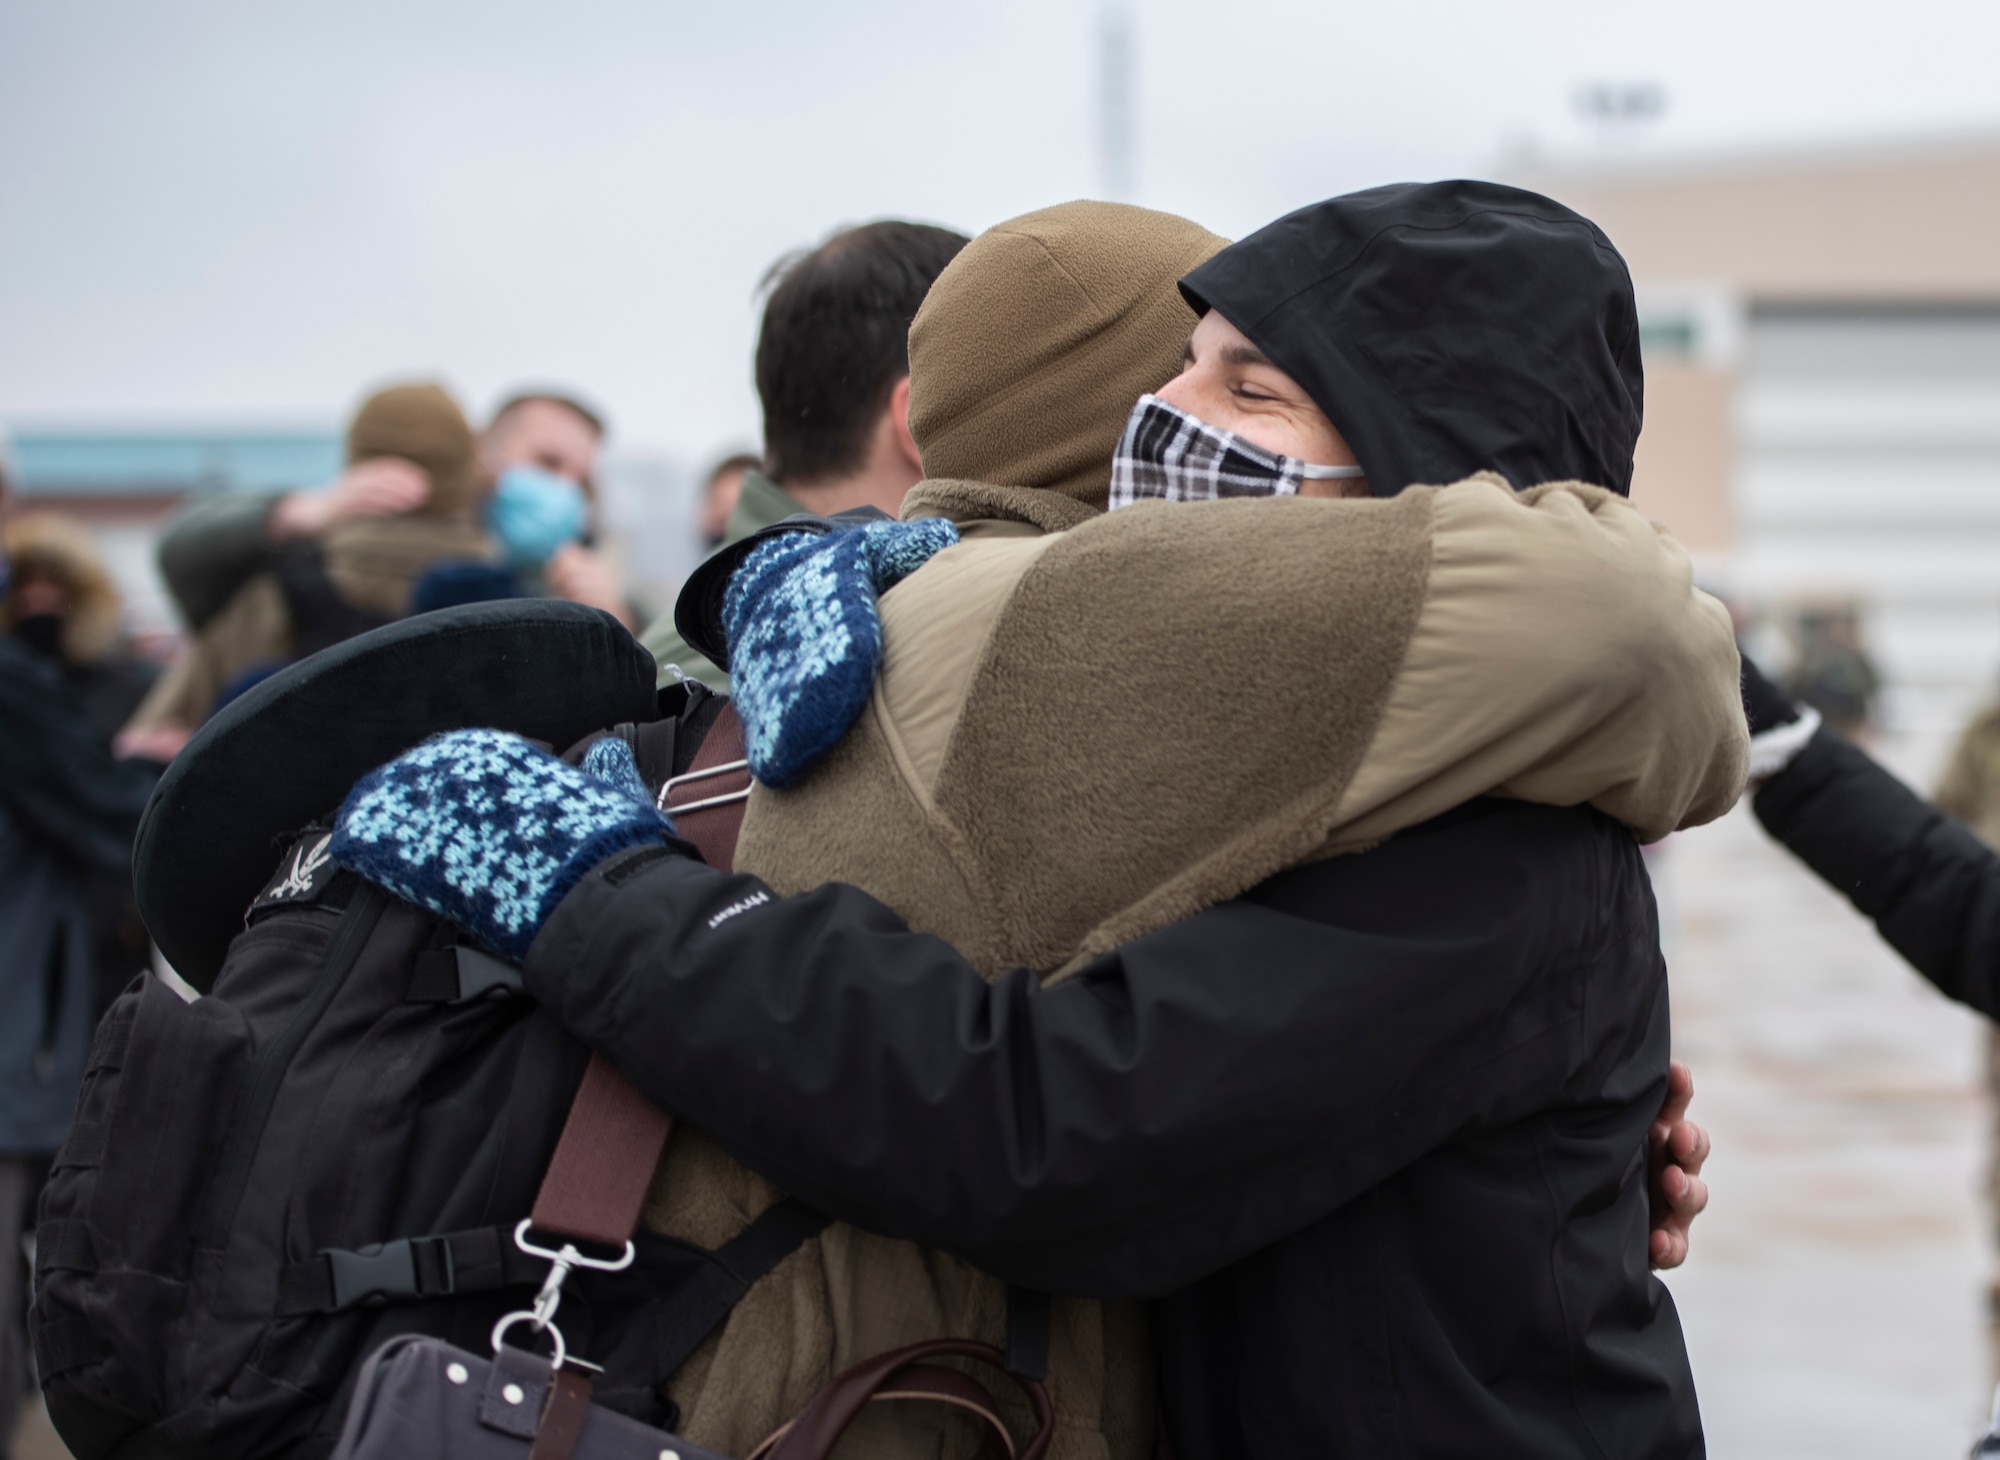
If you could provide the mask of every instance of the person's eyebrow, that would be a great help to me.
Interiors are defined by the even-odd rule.
[[[1262,352],[1253,346],[1245,344],[1238,345],[1234,344],[1223,347],[1221,357],[1224,363],[1235,366],[1258,366],[1276,369],[1274,363]]]

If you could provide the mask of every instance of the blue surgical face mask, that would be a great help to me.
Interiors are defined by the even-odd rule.
[[[498,479],[486,509],[486,525],[499,541],[508,565],[519,570],[539,570],[558,548],[581,537],[585,524],[588,504],[579,484],[536,466],[521,465],[508,468]]]

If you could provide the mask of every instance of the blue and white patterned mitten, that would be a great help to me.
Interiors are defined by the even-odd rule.
[[[838,529],[826,535],[790,534],[773,538],[752,552],[731,577],[723,602],[732,696],[744,730],[750,771],[762,783],[779,788],[794,782],[842,739],[868,702],[883,647],[876,598],[959,538],[955,526],[942,518],[908,522],[881,521]]]
[[[564,893],[607,856],[672,835],[671,821],[654,806],[639,778],[628,745],[615,739],[592,745],[583,769],[573,768],[517,736],[493,730],[461,730],[438,736],[370,773],[351,790],[335,821],[330,854],[342,867],[458,925],[480,945],[519,963]]]

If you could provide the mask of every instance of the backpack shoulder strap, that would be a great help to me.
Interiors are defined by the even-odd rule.
[[[654,1169],[672,1129],[672,1119],[652,1105],[602,1055],[592,1055],[531,1214],[534,1229],[621,1248],[636,1229]],[[658,802],[675,817],[677,827],[711,865],[730,869],[750,785],[742,729],[732,705],[724,701],[686,772],[662,785]]]
[[[724,700],[686,771],[662,785],[657,803],[674,818],[676,830],[699,850],[706,863],[723,870],[733,870],[735,849],[751,787],[743,729],[731,701]]]
[[[672,1129],[672,1118],[649,1103],[608,1059],[592,1054],[529,1218],[534,1229],[618,1249],[625,1246],[636,1230],[652,1175]]]

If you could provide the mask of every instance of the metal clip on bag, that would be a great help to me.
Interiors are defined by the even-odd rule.
[[[549,1261],[551,1267],[531,1307],[503,1316],[493,1328],[491,1362],[430,1337],[393,1339],[369,1360],[357,1384],[334,1460],[400,1460],[419,1454],[447,1460],[511,1460],[525,1452],[529,1460],[721,1460],[671,1435],[590,1403],[589,1366],[571,1356],[558,1322],[565,1280],[577,1268],[619,1273],[635,1260],[631,1235],[638,1224],[651,1175],[671,1130],[671,1119],[649,1104],[608,1061],[592,1056],[531,1214],[512,1234],[520,1251]],[[975,1358],[1005,1372],[1006,1356],[990,1345],[939,1339],[900,1349],[855,1366],[830,1382],[795,1420],[758,1446],[747,1460],[828,1460],[845,1429],[869,1402],[918,1401],[952,1404],[973,1414],[983,1425],[982,1460],[1041,1460],[1054,1433],[1052,1405],[1042,1383],[1009,1373],[1036,1417],[1037,1433],[1018,1449],[988,1389],[966,1374],[925,1361],[944,1357]],[[549,1341],[553,1354],[545,1359],[504,1342],[516,1328]],[[587,1256],[580,1244],[619,1252],[616,1257]],[[533,1241],[535,1232],[559,1238],[559,1247]]]

